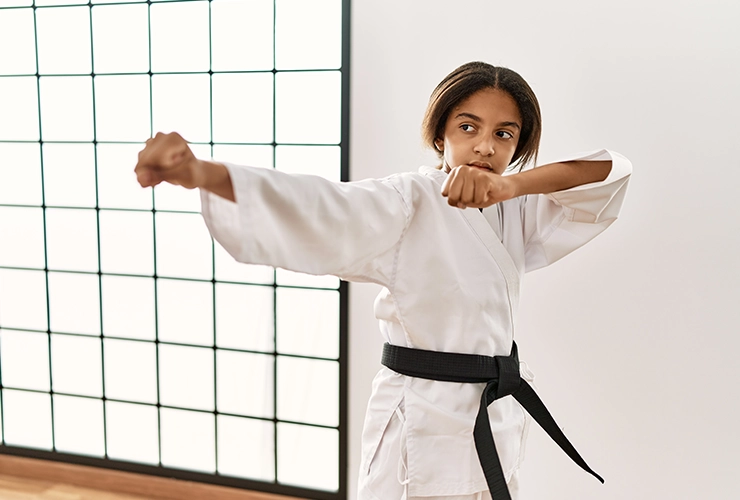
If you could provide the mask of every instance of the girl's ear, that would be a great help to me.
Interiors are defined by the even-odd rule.
[[[437,139],[434,141],[434,145],[438,152],[443,152],[444,141],[441,139]]]

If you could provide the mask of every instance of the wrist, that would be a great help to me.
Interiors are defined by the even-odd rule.
[[[196,187],[211,191],[222,182],[224,176],[228,176],[225,166],[217,163],[203,160],[196,160],[194,167],[194,177]]]
[[[199,160],[196,167],[200,179],[197,182],[197,186],[232,202],[236,201],[234,190],[229,171],[225,165],[216,162]]]
[[[510,195],[510,199],[512,199],[520,196],[525,193],[523,193],[522,179],[519,173],[515,173],[504,176],[502,176],[502,180],[504,180],[507,186],[507,190]]]

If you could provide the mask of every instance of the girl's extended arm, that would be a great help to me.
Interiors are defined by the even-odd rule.
[[[210,233],[236,260],[250,264],[267,265],[304,273],[319,275],[329,274],[356,281],[368,281],[388,286],[393,277],[395,247],[401,240],[408,222],[412,216],[409,200],[405,198],[411,187],[398,185],[400,181],[384,179],[370,179],[349,183],[338,183],[313,175],[289,174],[274,169],[240,166],[197,160],[184,139],[176,133],[160,134],[149,140],[141,153],[135,170],[140,184],[147,187],[166,182],[192,189],[200,187],[201,209]]]
[[[189,189],[198,188],[204,189],[233,202],[235,198],[233,186],[229,172],[225,166],[214,162],[199,160],[193,154],[187,142],[178,133],[163,134],[158,132],[155,137],[148,140],[145,147],[140,153],[135,171],[139,182],[142,187],[153,187],[163,182],[179,185]]]

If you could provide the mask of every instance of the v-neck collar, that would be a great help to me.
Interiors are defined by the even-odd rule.
[[[501,208],[498,204],[483,210],[487,213],[474,209],[458,209],[471,228],[477,235],[494,259],[506,282],[513,319],[519,300],[520,277],[513,260],[508,251],[504,246],[499,236],[485,217],[492,210],[497,210],[497,218],[501,218]],[[420,173],[431,178],[441,186],[448,174],[439,169],[423,165],[419,170]],[[503,232],[502,226],[499,231]]]

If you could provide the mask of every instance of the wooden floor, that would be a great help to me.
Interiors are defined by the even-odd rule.
[[[300,500],[295,498],[208,484],[99,468],[30,458],[11,456],[0,454],[0,500],[187,500]]]
[[[110,493],[99,490],[85,488],[64,484],[32,479],[14,477],[0,474],[0,500],[121,500],[157,500],[149,497]]]

